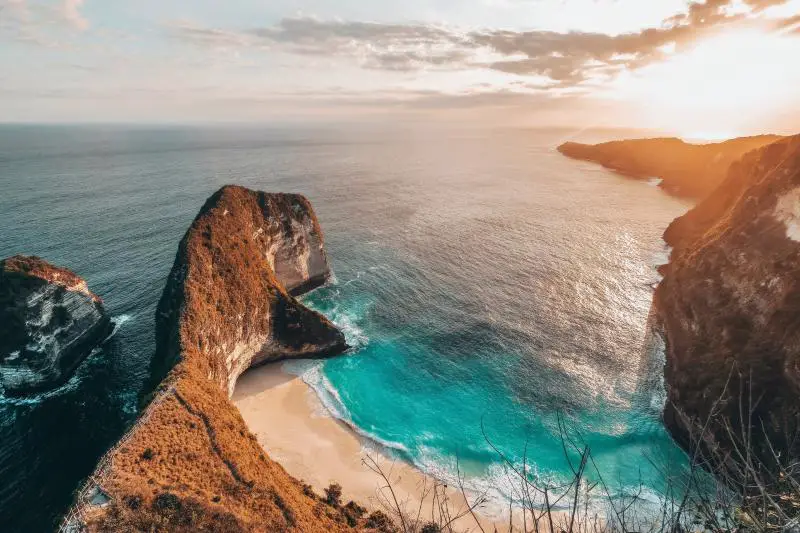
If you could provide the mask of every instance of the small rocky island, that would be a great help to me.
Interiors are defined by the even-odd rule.
[[[660,138],[613,141],[595,145],[567,142],[558,147],[558,151],[568,157],[597,163],[606,168],[635,179],[660,179],[659,187],[675,196],[697,199],[707,196],[724,180],[731,164],[750,151],[782,139],[774,134],[732,139],[724,142],[705,144],[691,144],[677,138]]]
[[[351,530],[340,510],[326,505],[266,454],[229,398],[238,375],[253,365],[289,358],[329,357],[348,349],[343,334],[321,314],[307,308],[293,297],[325,282],[330,276],[321,228],[307,199],[299,195],[256,192],[237,186],[225,186],[207,200],[181,242],[156,314],[157,351],[151,367],[151,385],[144,393],[145,407],[137,423],[101,461],[63,523],[65,529],[95,532],[160,531],[270,532],[275,531],[331,532]]]
[[[0,382],[6,394],[18,395],[50,389],[65,382],[75,369],[96,346],[110,334],[113,326],[100,298],[89,290],[86,281],[67,269],[54,266],[37,257],[16,256],[0,261]]]

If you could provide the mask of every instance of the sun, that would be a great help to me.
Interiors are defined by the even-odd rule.
[[[752,129],[756,122],[778,114],[795,100],[800,81],[800,38],[754,31],[730,31],[715,35],[698,43],[691,50],[674,52],[668,60],[620,76],[613,89],[618,97],[634,103],[645,121],[658,126],[677,130],[687,135],[721,137],[734,135],[743,129]]]

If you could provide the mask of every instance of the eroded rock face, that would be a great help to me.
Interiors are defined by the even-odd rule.
[[[183,357],[198,357],[197,363],[207,368],[209,378],[231,394],[239,375],[251,366],[286,358],[334,355],[346,349],[345,336],[323,316],[306,308],[293,297],[325,283],[330,276],[321,228],[307,199],[300,195],[257,192],[229,185],[211,196],[203,207],[180,244],[178,253],[157,310],[156,325],[158,346],[153,371],[158,382]]]
[[[616,141],[592,145],[568,142],[558,147],[559,152],[571,158],[595,162],[607,168],[636,179],[661,178],[659,186],[669,193],[678,196],[693,198],[703,198],[716,188],[726,177],[730,165],[750,151],[780,140],[779,136],[764,135],[732,139],[721,143],[691,144],[676,138],[659,138]]]
[[[19,394],[49,389],[66,381],[78,365],[111,331],[112,325],[100,298],[90,292],[85,281],[67,269],[56,267],[37,257],[15,256],[0,262],[0,383],[7,394]]]
[[[266,455],[229,398],[237,377],[251,365],[292,357],[318,357],[334,355],[346,349],[344,336],[323,316],[303,306],[292,295],[322,284],[330,276],[321,230],[308,201],[303,196],[256,192],[228,185],[210,197],[183,238],[157,310],[157,350],[151,369],[154,384],[150,402],[136,424],[101,462],[63,526],[93,531],[248,532],[294,531],[328,533],[351,530],[344,519],[303,490],[302,484]],[[103,505],[93,503],[93,494],[104,494]]]
[[[673,248],[670,264],[663,268],[664,279],[655,292],[654,304],[657,326],[666,341],[665,379],[668,395],[664,416],[666,424],[678,441],[688,448],[715,408],[719,414],[713,418],[704,443],[724,453],[732,451],[734,440],[724,427],[729,424],[737,437],[749,426],[753,431],[753,449],[768,456],[767,438],[780,454],[798,457],[798,444],[787,440],[800,426],[800,244],[797,225],[800,221],[800,137],[792,137],[752,152],[732,167],[727,179],[712,195],[669,227],[664,237]],[[746,414],[753,407],[752,421]]]

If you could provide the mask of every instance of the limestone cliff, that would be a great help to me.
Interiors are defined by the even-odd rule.
[[[37,257],[14,256],[0,262],[0,383],[7,394],[19,394],[48,389],[65,382],[83,359],[110,333],[112,326],[101,300],[89,290],[85,281],[67,269],[56,267]]]
[[[654,301],[655,326],[667,342],[665,376],[668,398],[663,418],[676,439],[687,447],[709,418],[713,418],[704,444],[725,454],[731,452],[733,439],[723,426],[731,424],[735,436],[752,429],[754,451],[767,455],[767,438],[783,456],[798,457],[798,445],[792,437],[800,426],[800,277],[800,136],[779,141],[750,153],[731,167],[727,179],[713,194],[669,227],[664,237],[673,248],[670,264],[663,269],[665,278],[656,290]],[[747,420],[752,401],[753,419]]]
[[[345,338],[325,317],[305,307],[291,296],[324,282],[330,274],[323,247],[323,237],[309,202],[300,195],[267,194],[229,185],[210,197],[182,240],[156,314],[158,349],[152,365],[153,382],[160,381],[139,421],[103,459],[64,522],[64,530],[113,531],[178,531],[253,532],[282,531],[327,532],[347,529],[342,517],[310,494],[279,465],[268,458],[228,397],[239,374],[252,365],[288,357],[330,356],[346,350]]]
[[[641,179],[661,178],[659,186],[669,193],[678,196],[693,198],[703,198],[716,188],[725,178],[730,165],[748,152],[779,140],[779,136],[763,135],[732,139],[724,142],[705,144],[690,144],[676,138],[661,138],[615,141],[594,145],[568,142],[558,147],[559,152],[571,158],[594,162],[632,178]]]
[[[180,244],[176,259],[157,309],[156,320],[157,353],[153,363],[152,374],[158,382],[182,358],[195,355],[209,378],[231,394],[236,381],[243,371],[254,365],[286,358],[337,354],[346,348],[343,335],[323,316],[306,308],[290,295],[309,291],[326,282],[330,276],[321,229],[308,200],[300,195],[262,193],[231,186],[223,188],[208,199]]]

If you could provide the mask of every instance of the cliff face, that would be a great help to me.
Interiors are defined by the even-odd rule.
[[[767,437],[779,453],[796,457],[800,451],[797,444],[788,440],[800,426],[800,214],[800,136],[786,139],[750,153],[733,167],[724,183],[709,197],[669,227],[664,237],[673,248],[671,262],[663,270],[665,277],[655,292],[654,307],[657,328],[666,340],[665,378],[668,395],[664,418],[672,433],[687,449],[715,408],[716,412],[704,443],[725,453],[733,449],[731,436],[723,426],[729,423],[737,437],[746,428],[752,428],[755,451],[766,455]],[[752,401],[753,419],[746,420]]]
[[[594,145],[569,142],[558,147],[559,152],[571,158],[594,162],[625,175],[638,179],[661,178],[660,187],[670,194],[691,198],[704,198],[726,178],[729,166],[748,152],[779,140],[780,136],[764,135],[733,139],[724,142],[698,145],[688,143],[676,138],[636,139],[610,142]]]
[[[89,290],[85,281],[67,269],[56,267],[37,257],[14,256],[0,262],[0,381],[6,393],[19,394],[48,389],[65,382],[74,370],[96,345],[110,333],[112,325],[100,299]]]
[[[308,201],[302,196],[254,192],[240,187],[225,187],[208,199],[181,243],[156,316],[158,349],[152,365],[153,382],[161,381],[137,424],[101,462],[65,521],[67,528],[82,525],[89,531],[213,531],[217,532],[302,531],[344,531],[343,518],[303,490],[302,485],[267,456],[228,397],[239,374],[251,365],[288,357],[329,356],[346,350],[344,336],[323,316],[304,307],[290,295],[323,283],[330,274],[325,257],[321,231]]]
[[[182,358],[195,357],[209,378],[231,394],[238,376],[250,366],[281,359],[337,354],[346,348],[343,335],[323,316],[306,308],[290,295],[302,293],[324,284],[330,276],[321,229],[308,200],[299,195],[258,193],[240,187],[225,187],[209,198],[180,244],[178,253],[156,312],[157,352],[151,372],[157,382]]]

